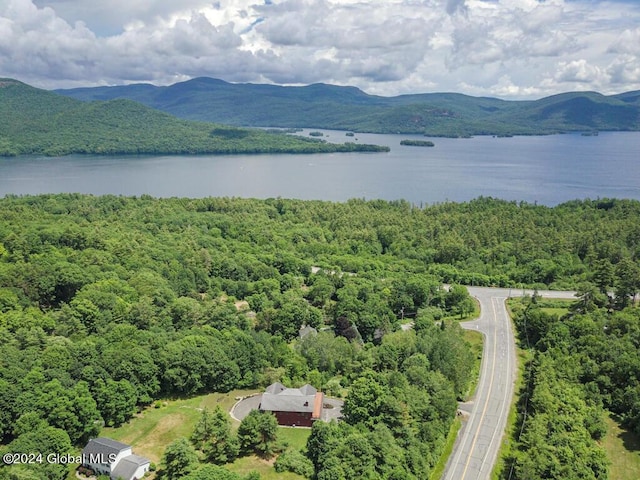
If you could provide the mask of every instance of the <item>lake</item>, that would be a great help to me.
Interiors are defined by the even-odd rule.
[[[322,130],[327,141],[351,141],[389,145],[390,153],[347,153],[303,155],[143,156],[114,156],[21,157],[0,159],[0,195],[72,192],[97,194],[139,195],[146,194],[158,197],[191,197],[224,196],[263,198],[275,197],[340,201],[356,198],[396,200],[405,199],[417,205],[448,201],[465,201],[482,196],[552,205],[575,199],[612,197],[640,199],[640,132],[607,132],[594,136],[582,136],[578,134],[501,138],[482,136],[466,139],[433,138],[436,147],[400,146],[401,139],[426,139],[417,135],[356,134],[353,138],[345,136],[345,132]]]

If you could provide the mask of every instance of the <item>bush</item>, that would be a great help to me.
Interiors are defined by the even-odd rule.
[[[276,460],[274,466],[276,472],[280,473],[288,471],[305,477],[306,478],[311,478],[314,472],[314,468],[312,462],[298,450],[291,450],[280,455]]]

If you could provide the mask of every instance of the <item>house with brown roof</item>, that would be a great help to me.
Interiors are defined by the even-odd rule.
[[[288,388],[278,382],[269,386],[262,395],[261,402],[259,406],[260,410],[274,413],[280,425],[293,426],[301,426],[310,427],[317,420],[321,419],[323,408],[324,394],[308,384],[298,388]]]

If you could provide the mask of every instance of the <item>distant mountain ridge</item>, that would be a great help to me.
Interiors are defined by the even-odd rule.
[[[123,86],[79,88],[55,91],[60,94],[84,101],[126,98],[182,118],[222,123],[239,126],[300,127],[336,129],[381,133],[422,133],[435,136],[508,135],[547,134],[553,133],[607,130],[640,131],[640,90],[607,96],[594,92],[569,92],[531,101],[510,101],[487,97],[474,97],[456,93],[428,93],[385,97],[368,94],[355,87],[318,84],[298,87],[263,84],[236,84],[213,78],[200,77],[160,88],[146,83]]]
[[[103,101],[85,102],[33,87],[16,80],[0,78],[0,156],[11,156],[28,154],[56,156],[71,154],[196,154],[305,153],[369,151],[387,151],[389,147],[350,143],[338,144],[316,139],[225,125],[180,119],[166,112],[162,112],[126,98],[119,98]],[[133,88],[149,91],[149,87]]]

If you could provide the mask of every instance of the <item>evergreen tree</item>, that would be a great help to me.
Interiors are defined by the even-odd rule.
[[[179,438],[166,447],[163,458],[163,462],[165,466],[165,473],[167,480],[178,480],[187,475],[197,467],[199,462],[196,452],[191,444],[184,438]]]
[[[220,406],[216,406],[213,414],[209,413],[205,408],[192,437],[192,441],[196,440],[207,461],[217,464],[224,464],[233,461],[239,452],[239,445],[237,437],[231,432],[231,423],[229,415],[222,410]]]
[[[268,457],[273,454],[277,437],[277,428],[278,424],[276,418],[272,413],[262,412],[258,410],[252,410],[241,422],[237,434],[241,450],[246,453],[255,453],[261,456]]]

